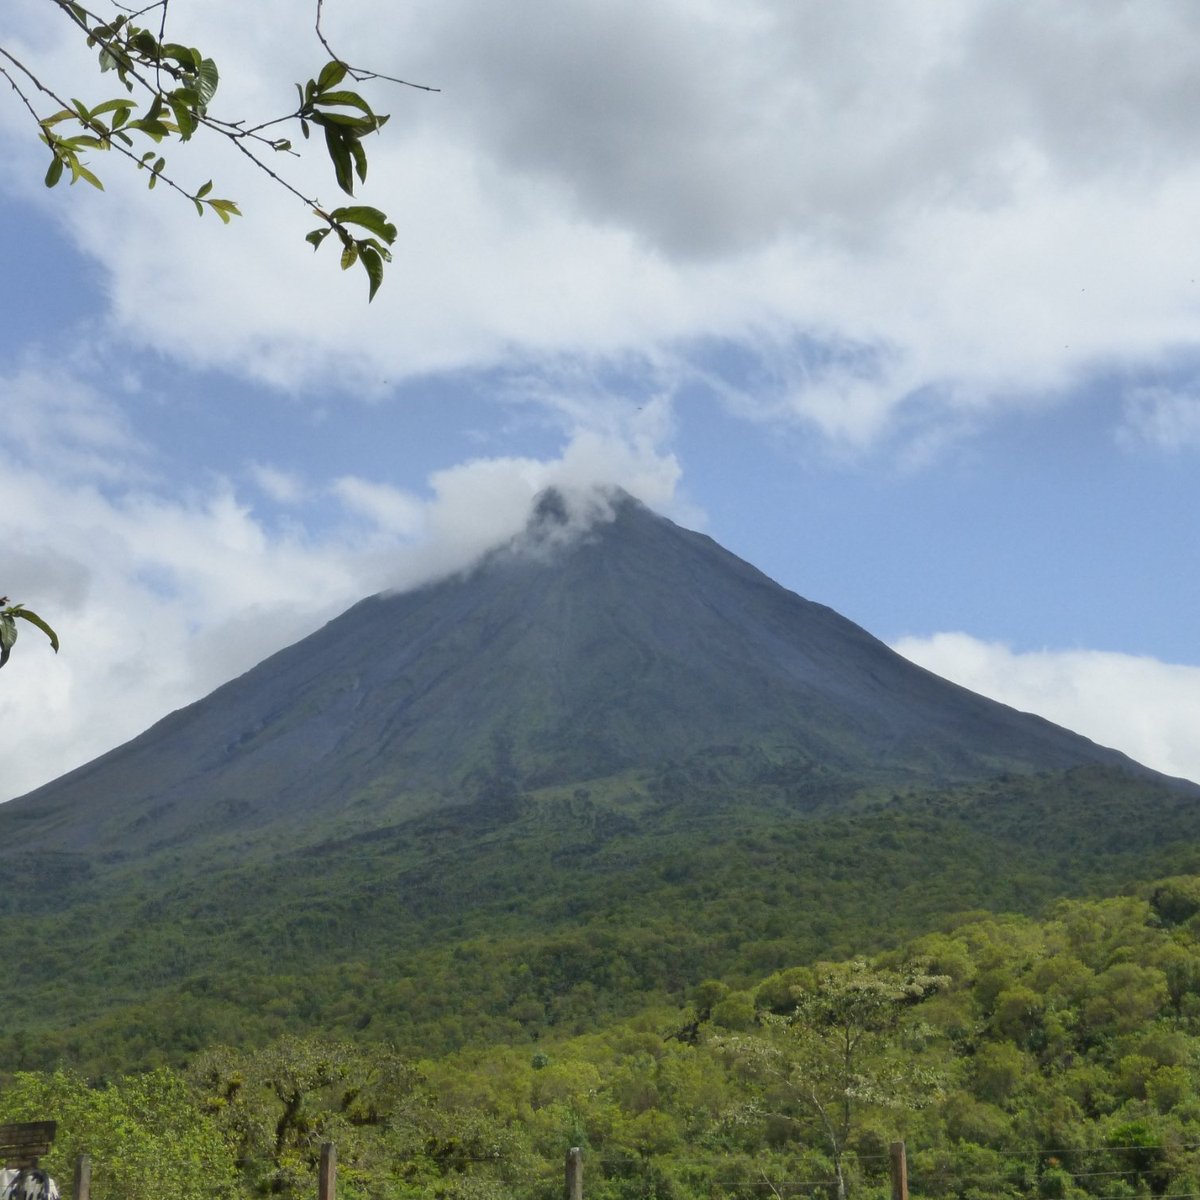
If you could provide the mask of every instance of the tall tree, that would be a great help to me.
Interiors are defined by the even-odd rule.
[[[949,980],[917,971],[899,972],[872,969],[864,962],[822,967],[810,986],[795,988],[796,1008],[787,1016],[765,1014],[763,1033],[732,1038],[727,1042],[751,1078],[757,1080],[761,1089],[753,1107],[761,1114],[790,1121],[826,1147],[833,1163],[837,1200],[847,1197],[846,1153],[860,1113],[867,1108],[921,1106],[939,1093],[939,1077],[911,1056],[900,1033],[904,1011],[928,996]]]

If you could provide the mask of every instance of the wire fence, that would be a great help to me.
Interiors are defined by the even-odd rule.
[[[1010,1200],[1200,1200],[1200,1142],[1177,1142],[1167,1146],[1130,1143],[1036,1148],[988,1148],[991,1165],[984,1167],[974,1155],[969,1162],[953,1147],[919,1148],[912,1154],[919,1167],[909,1174],[905,1144],[895,1143],[890,1154],[847,1154],[844,1166],[849,1200],[857,1196],[919,1198],[1000,1197]],[[674,1157],[662,1164],[675,1175],[691,1171],[710,1200],[793,1200],[836,1198],[839,1189],[835,1172],[798,1175],[781,1174],[779,1161],[764,1161],[750,1174],[742,1162],[734,1172],[723,1173],[710,1157],[682,1164]],[[587,1169],[596,1186],[588,1191],[612,1194],[612,1182],[654,1173],[655,1158],[599,1155],[587,1160]]]

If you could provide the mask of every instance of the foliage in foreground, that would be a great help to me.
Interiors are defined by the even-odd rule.
[[[363,138],[382,129],[389,116],[377,113],[356,87],[365,82],[383,80],[407,86],[420,86],[354,67],[335,56],[321,28],[322,0],[316,0],[316,36],[329,59],[314,78],[297,85],[297,107],[269,119],[249,114],[219,116],[212,106],[221,80],[217,62],[183,39],[169,10],[170,0],[155,0],[136,11],[110,0],[99,11],[74,0],[46,0],[42,7],[68,23],[79,41],[96,54],[97,74],[114,76],[118,94],[87,104],[65,89],[78,87],[78,80],[55,82],[11,45],[0,44],[0,76],[31,118],[50,156],[44,183],[53,188],[64,178],[104,190],[88,156],[110,151],[126,165],[145,173],[150,190],[160,182],[194,204],[199,216],[212,211],[225,223],[242,214],[236,201],[213,195],[212,180],[193,186],[180,182],[158,150],[162,144],[187,144],[200,130],[224,139],[259,168],[267,179],[307,206],[321,223],[305,239],[316,249],[331,232],[340,244],[343,271],[359,262],[367,274],[371,300],[379,288],[397,229],[380,209],[364,205],[324,206],[289,182],[267,159],[296,154],[291,138],[281,136],[281,128],[295,124],[306,141],[314,127],[320,131],[338,188],[349,197],[366,180],[368,164]]]
[[[310,1195],[321,1141],[339,1147],[339,1194],[350,1198],[423,1196],[557,1199],[566,1147],[584,1147],[588,1195],[606,1200],[707,1195],[717,1200],[796,1193],[835,1195],[839,1161],[849,1198],[887,1196],[887,1148],[893,1138],[907,1141],[913,1195],[971,1200],[1033,1196],[1079,1200],[1189,1194],[1200,1189],[1200,876],[1165,879],[1137,896],[1055,903],[1045,920],[985,914],[925,936],[869,962],[809,964],[776,973],[748,989],[713,980],[695,989],[687,1011],[658,1009],[571,1039],[482,1049],[418,1063],[387,1048],[304,1036],[249,1049],[207,1048],[186,1066],[94,1083],[64,1071],[10,1075],[0,1093],[0,1120],[54,1117],[61,1123],[50,1169],[69,1180],[72,1154],[90,1149],[96,1200],[112,1197]],[[837,1114],[834,1137],[821,1111]]]
[[[36,613],[19,603],[14,604],[5,596],[0,598],[0,668],[7,664],[19,633],[18,621],[23,621],[31,624],[46,635],[53,650],[57,652],[59,648],[58,635],[50,625]]]

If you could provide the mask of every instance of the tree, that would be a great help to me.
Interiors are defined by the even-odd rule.
[[[438,90],[352,66],[335,54],[321,29],[323,0],[316,0],[315,36],[329,59],[315,77],[297,85],[298,105],[282,115],[260,119],[247,116],[219,117],[211,108],[221,78],[217,63],[197,48],[168,37],[170,0],[156,0],[135,11],[115,0],[103,0],[107,13],[99,13],[74,0],[44,0],[98,56],[99,73],[112,73],[124,92],[87,104],[45,79],[6,45],[0,44],[0,73],[31,117],[51,156],[44,183],[55,187],[68,173],[72,184],[82,180],[103,191],[103,184],[87,161],[88,153],[112,151],[132,169],[146,171],[150,189],[160,182],[194,204],[199,215],[211,210],[225,223],[242,213],[236,201],[215,196],[211,179],[193,188],[172,172],[157,148],[163,143],[188,143],[201,129],[223,137],[277,185],[308,206],[321,223],[305,237],[316,250],[331,232],[342,247],[340,264],[344,271],[359,262],[368,275],[370,300],[376,295],[397,229],[380,209],[356,203],[329,209],[303,193],[266,161],[269,156],[298,154],[282,127],[295,124],[306,141],[313,127],[320,129],[338,187],[349,196],[366,180],[368,164],[363,138],[380,130],[389,118],[346,84],[382,81],[429,91]]]
[[[237,1187],[235,1160],[213,1117],[197,1108],[194,1094],[181,1077],[166,1068],[138,1076],[123,1076],[95,1088],[75,1073],[59,1069],[52,1074],[17,1073],[6,1077],[0,1097],[0,1121],[42,1120],[51,1114],[59,1125],[54,1145],[41,1164],[61,1182],[70,1179],[77,1155],[86,1152],[92,1157],[97,1194],[129,1200],[153,1200],[168,1196],[175,1200],[233,1200],[243,1194]]]
[[[43,631],[49,639],[52,648],[56,653],[59,648],[59,639],[52,627],[39,616],[21,604],[10,604],[7,596],[0,598],[0,628],[0,668],[7,663],[18,635],[18,620],[26,621]]]
[[[507,1175],[526,1180],[532,1167],[520,1132],[471,1108],[443,1106],[428,1086],[422,1072],[385,1045],[358,1046],[313,1036],[287,1037],[250,1051],[214,1046],[196,1057],[189,1070],[194,1102],[224,1134],[236,1160],[246,1194],[297,1197],[311,1196],[322,1143],[330,1141],[338,1146],[339,1196],[509,1195],[500,1185]]]
[[[904,1009],[930,995],[948,979],[912,971],[903,973],[871,969],[864,962],[827,967],[810,988],[796,988],[796,1008],[789,1017],[764,1014],[766,1036],[735,1037],[727,1042],[752,1078],[763,1086],[755,1106],[759,1114],[796,1123],[824,1143],[832,1158],[838,1200],[847,1196],[845,1155],[862,1107],[918,1107],[938,1092],[938,1076],[920,1065],[904,1045],[899,1030]]]

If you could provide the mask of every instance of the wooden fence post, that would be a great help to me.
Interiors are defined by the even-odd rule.
[[[566,1200],[583,1200],[583,1153],[581,1148],[572,1146],[567,1153],[565,1175],[565,1192]]]
[[[90,1200],[91,1161],[87,1153],[78,1155],[74,1169],[73,1192],[74,1200]]]
[[[335,1200],[336,1188],[336,1146],[332,1143],[324,1143],[321,1148],[319,1171],[319,1185],[318,1196],[319,1200]]]
[[[891,1194],[892,1200],[909,1200],[906,1158],[906,1149],[904,1141],[897,1141],[890,1144]]]

